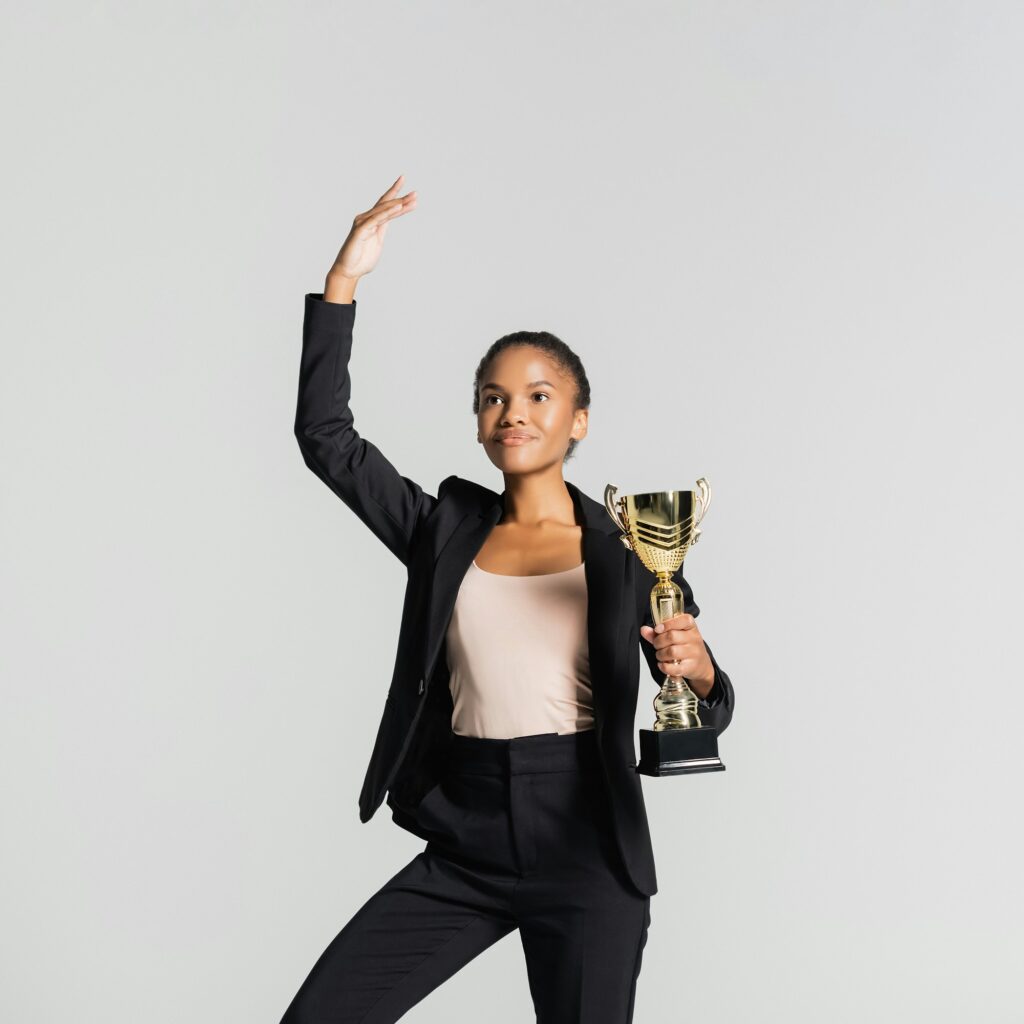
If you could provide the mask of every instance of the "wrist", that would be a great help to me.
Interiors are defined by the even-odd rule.
[[[692,692],[696,695],[699,700],[706,700],[713,687],[713,680],[709,683],[703,681],[690,679],[688,683]]]
[[[715,679],[713,671],[710,677],[704,677],[688,678],[688,684],[690,688],[700,700],[706,700],[713,690]]]
[[[327,276],[324,289],[324,301],[338,303],[352,303],[358,278],[347,277],[332,270]]]

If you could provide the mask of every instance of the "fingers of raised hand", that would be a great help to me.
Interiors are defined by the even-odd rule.
[[[387,199],[383,198],[369,210],[359,214],[355,217],[354,222],[357,226],[367,225],[374,227],[398,216],[415,208],[417,197],[415,189],[404,196]]]
[[[403,212],[415,205],[416,199],[416,193],[414,189],[404,196],[394,198],[379,202],[370,212],[376,215],[391,215]]]
[[[400,174],[396,180],[393,183],[379,198],[376,205],[397,195],[398,189],[404,178],[404,174]]]

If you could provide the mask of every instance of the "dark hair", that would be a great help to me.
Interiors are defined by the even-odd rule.
[[[569,346],[556,336],[546,331],[518,331],[505,335],[492,343],[480,361],[474,377],[472,410],[475,416],[479,413],[480,402],[479,389],[484,374],[492,361],[499,353],[512,346],[534,347],[548,355],[561,371],[572,378],[575,386],[574,410],[589,409],[591,398],[589,381],[582,363],[578,356]],[[572,457],[579,441],[571,437],[562,463]]]

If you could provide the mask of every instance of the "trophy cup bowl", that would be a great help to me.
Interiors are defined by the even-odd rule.
[[[657,578],[649,596],[653,620],[656,625],[685,611],[682,590],[671,577],[681,567],[690,547],[697,543],[702,531],[699,526],[710,504],[710,486],[704,477],[696,482],[697,490],[680,490],[633,494],[616,498],[617,488],[610,484],[605,487],[605,503],[608,513],[622,532],[621,540]],[[653,704],[657,716],[652,730],[640,730],[640,761],[636,769],[639,774],[658,776],[726,770],[718,754],[716,728],[702,725],[698,711],[698,699],[682,676],[667,675]]]

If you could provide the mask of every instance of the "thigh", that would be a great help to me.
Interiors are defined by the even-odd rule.
[[[473,958],[516,927],[503,903],[508,894],[465,868],[423,850],[367,900],[322,953],[289,1006],[280,1024],[390,1024]]]
[[[552,891],[545,906],[530,913],[528,920],[521,920],[520,930],[537,1024],[632,1024],[636,989],[650,922],[650,897],[627,893],[616,884],[604,894],[593,890],[587,895],[576,892],[565,898]]]

